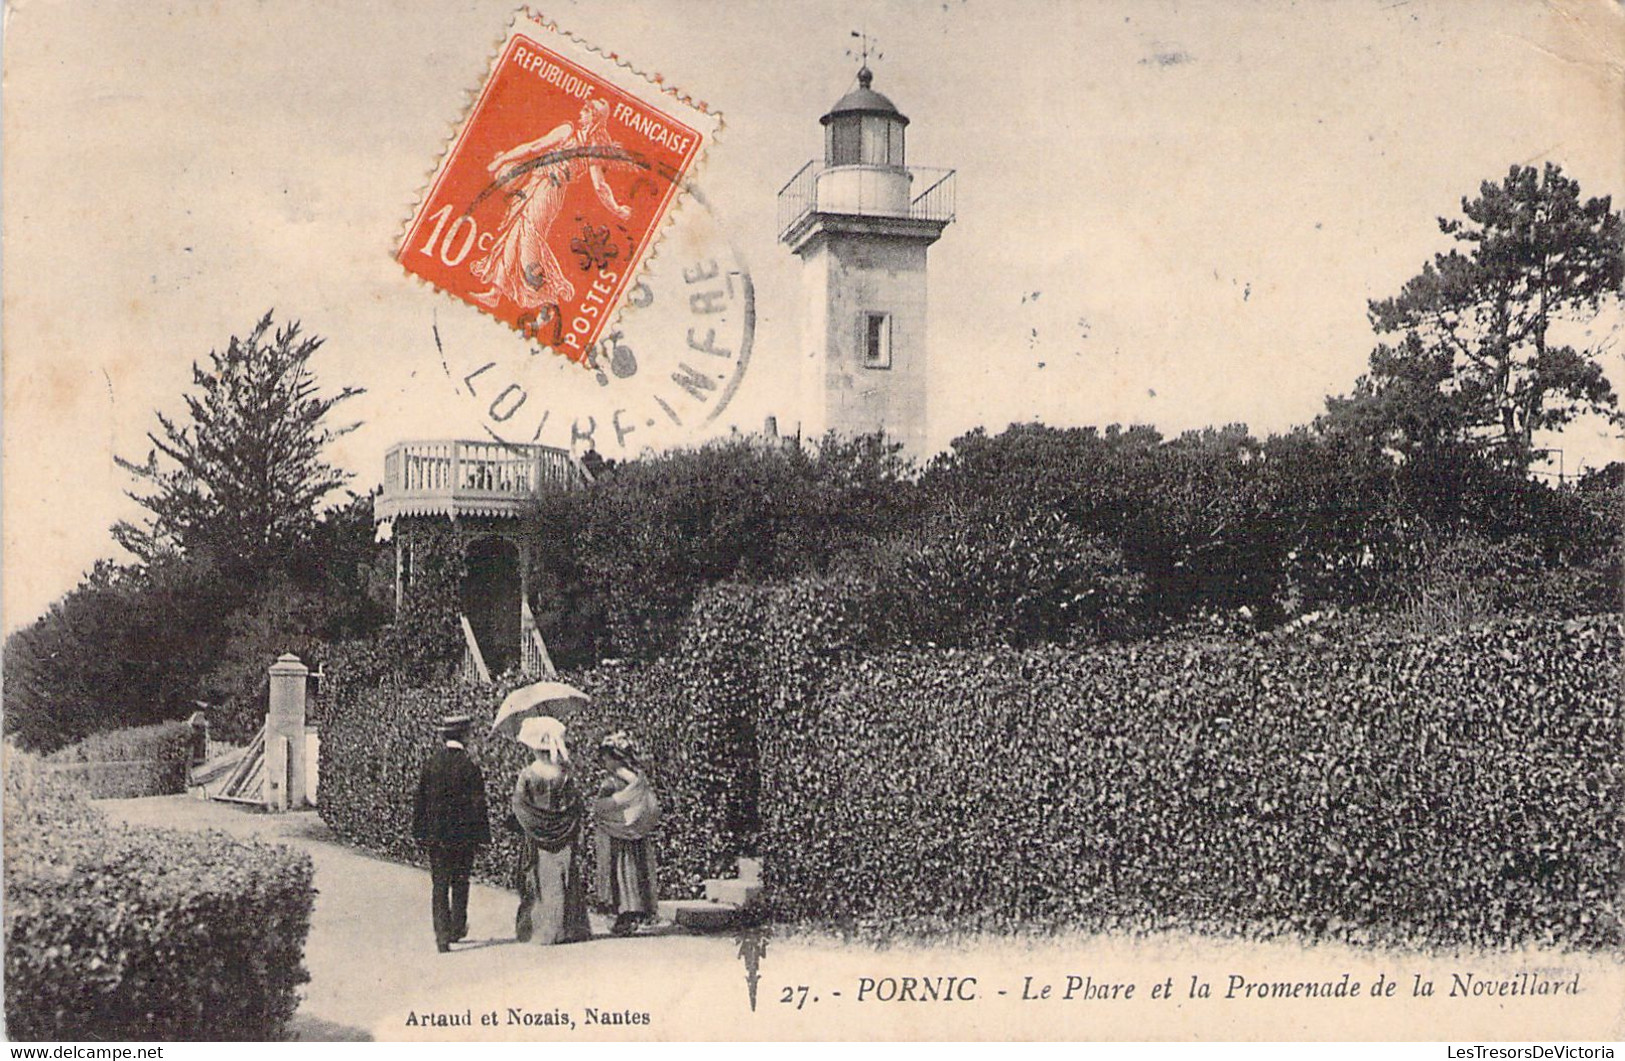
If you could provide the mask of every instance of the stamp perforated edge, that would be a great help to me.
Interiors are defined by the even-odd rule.
[[[650,105],[676,105],[683,120],[699,133],[699,146],[663,216],[650,232],[649,244],[627,281],[627,291],[647,273],[670,229],[690,198],[683,185],[693,181],[705,164],[713,143],[726,127],[721,111],[668,83],[662,74],[645,72],[616,52],[605,50],[559,25],[556,21],[526,6],[517,10],[509,26],[492,47],[481,78],[465,90],[461,114],[449,124],[435,163],[430,167],[388,253],[412,281],[430,289],[464,311],[501,329],[505,333],[523,336],[522,330],[470,305],[456,293],[408,269],[397,257],[434,188],[450,164],[453,152],[472,119],[477,104],[496,75],[498,65],[514,37],[528,35],[537,43],[562,53],[601,78]],[[626,305],[623,295],[605,322],[601,333],[613,330]]]

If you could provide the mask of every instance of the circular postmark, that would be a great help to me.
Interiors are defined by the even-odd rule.
[[[750,361],[755,328],[754,288],[745,260],[702,191],[666,168],[626,151],[572,148],[537,159],[536,168],[600,161],[633,172],[630,181],[619,181],[625,203],[633,208],[676,192],[669,213],[636,272],[620,286],[622,305],[605,310],[609,323],[592,343],[570,345],[571,332],[585,332],[581,314],[544,304],[519,317],[518,331],[475,313],[434,313],[433,340],[449,382],[472,407],[485,434],[512,444],[541,444],[617,457],[688,441],[718,419],[738,390]],[[570,255],[557,257],[576,287],[591,296],[594,284],[636,255],[624,231],[584,214],[565,214],[554,222]],[[526,174],[518,167],[499,176],[467,212]]]

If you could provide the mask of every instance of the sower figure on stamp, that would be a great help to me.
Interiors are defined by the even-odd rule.
[[[432,884],[431,906],[437,949],[442,953],[467,936],[467,909],[470,873],[477,848],[491,842],[483,775],[463,747],[472,719],[465,715],[443,717],[438,727],[445,744],[426,763],[417,789],[413,817],[413,836],[426,850],[430,863]]]
[[[607,131],[608,102],[598,98],[582,107],[577,125],[565,122],[538,139],[498,154],[488,168],[499,181],[514,186],[507,192],[510,204],[489,252],[471,267],[475,276],[492,286],[471,297],[491,307],[503,296],[528,311],[573,300],[576,291],[550,247],[553,226],[571,184],[585,172],[602,204],[622,221],[631,216],[630,207],[618,203],[603,173],[599,157],[582,157],[593,152],[607,153],[620,150]]]

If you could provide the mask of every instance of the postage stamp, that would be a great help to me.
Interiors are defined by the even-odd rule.
[[[515,20],[477,97],[442,160],[397,250],[396,258],[408,272],[520,331],[524,337],[575,362],[586,362],[630,292],[698,162],[721,125],[720,116],[609,54],[595,49],[539,16],[521,12]]]
[[[521,445],[544,444],[619,458],[693,438],[717,423],[743,382],[753,351],[756,314],[754,284],[744,256],[716,208],[697,187],[686,183],[678,192],[689,201],[669,225],[661,247],[626,290],[618,317],[596,342],[584,344],[585,355],[579,363],[554,356],[539,338],[523,344],[497,341],[484,321],[470,313],[435,314],[429,325],[437,357],[456,394],[471,405],[483,432],[497,441]]]

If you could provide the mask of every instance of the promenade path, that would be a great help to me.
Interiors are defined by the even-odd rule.
[[[1615,1040],[1625,1033],[1625,957],[1540,951],[1432,955],[1284,942],[1246,943],[1176,933],[1141,939],[1076,935],[1031,942],[1000,939],[874,949],[813,935],[771,939],[762,962],[757,1008],[752,1012],[738,943],[729,935],[703,937],[674,932],[630,939],[610,938],[600,918],[593,941],[558,947],[522,946],[511,939],[515,897],[508,891],[475,884],[470,897],[470,940],[446,955],[435,952],[430,926],[427,871],[382,860],[335,843],[315,812],[267,815],[177,795],[101,802],[105,810],[126,821],[187,829],[213,829],[287,844],[311,854],[318,892],[305,956],[310,976],[293,1031],[301,1039],[456,1040],[867,1038],[1288,1039]],[[1292,981],[1339,982],[1345,972],[1363,987],[1358,998],[1307,999],[1224,997],[1237,976],[1252,984]],[[1482,982],[1579,981],[1579,995],[1450,997],[1455,975]],[[1378,975],[1399,985],[1392,997],[1369,997]],[[1412,996],[1417,976],[1435,983],[1433,997]],[[593,1012],[649,1023],[588,1023]],[[427,1014],[469,1021],[448,1026],[421,1023]],[[1209,998],[1191,997],[1192,977],[1211,986]],[[953,1001],[918,1001],[929,986]],[[1170,997],[1152,997],[1160,984]]]

